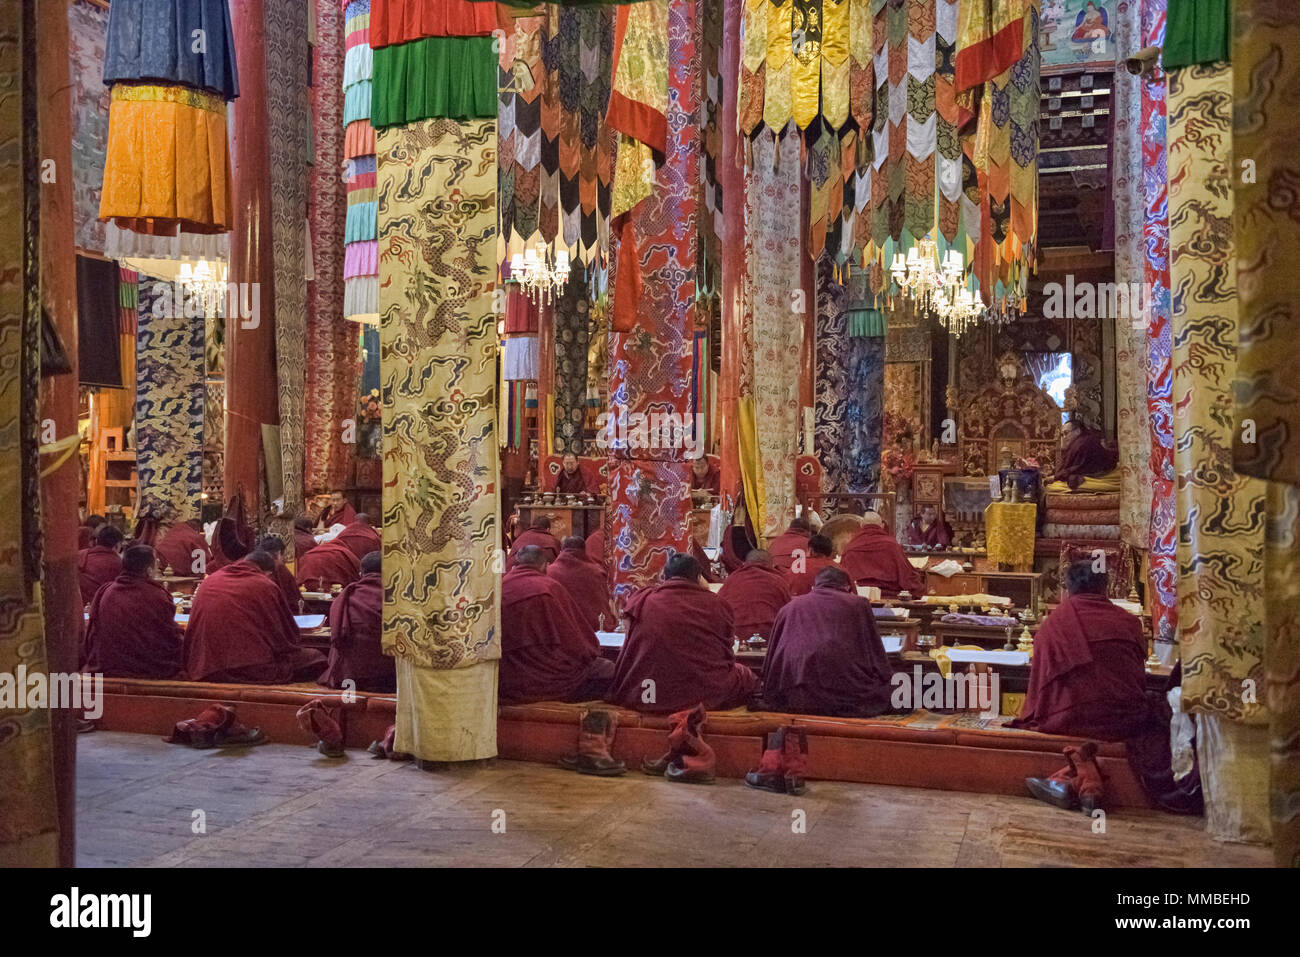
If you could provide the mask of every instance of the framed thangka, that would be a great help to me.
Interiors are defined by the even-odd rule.
[[[1117,55],[1114,34],[1116,0],[1043,0],[1040,24],[1040,36],[1041,66],[1044,73],[1083,67],[1112,67]]]

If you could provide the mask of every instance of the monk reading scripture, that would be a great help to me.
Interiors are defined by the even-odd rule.
[[[270,684],[315,680],[325,668],[326,660],[320,652],[302,647],[296,622],[272,578],[275,562],[266,552],[256,551],[207,577],[196,590],[184,641],[185,672],[191,681]]]
[[[735,637],[746,639],[757,633],[767,640],[778,611],[791,599],[789,586],[784,575],[773,566],[772,559],[767,550],[755,549],[748,554],[744,565],[727,576],[717,596],[730,608]]]
[[[78,562],[79,583],[83,604],[89,604],[102,586],[116,579],[122,570],[121,558],[118,549],[124,537],[122,530],[105,523],[97,531],[92,545],[79,553]]]
[[[800,516],[793,519],[786,531],[772,539],[767,549],[771,556],[773,566],[780,571],[787,572],[791,570],[796,554],[806,554],[811,531],[810,524],[806,517]]]
[[[922,546],[930,548],[948,548],[952,543],[952,527],[939,516],[934,505],[925,505],[918,516],[914,517],[906,529],[907,544],[914,546]]]
[[[108,677],[126,677],[165,679],[176,677],[182,670],[182,630],[175,620],[175,605],[165,586],[154,578],[156,561],[153,548],[138,545],[128,548],[122,560],[122,570],[118,577],[97,592],[91,606],[86,641],[84,670],[90,673],[101,673]]]
[[[810,593],[792,600],[778,612],[764,665],[762,699],[775,710],[843,717],[870,717],[889,711],[892,673],[875,623],[870,601],[857,595],[850,578],[840,569],[831,567],[820,570]]]
[[[1139,619],[1107,598],[1107,576],[1086,560],[1074,563],[1065,571],[1065,599],[1046,617],[1035,636],[1033,659],[1026,696],[1019,716],[1009,726],[1047,733],[1126,742],[1129,761],[1152,798],[1166,809],[1186,812],[1200,806],[1199,780],[1176,786],[1172,775],[1168,707],[1161,694],[1146,692],[1146,644]],[[1081,794],[1083,783],[1060,772],[1048,779],[1030,778],[1026,782],[1034,796],[1059,806],[1077,806],[1083,796],[1086,810],[1101,804],[1102,786],[1098,773],[1093,775],[1092,794]]]
[[[529,528],[518,535],[512,545],[508,556],[510,560],[508,564],[512,566],[516,556],[521,549],[531,545],[540,548],[546,556],[548,562],[554,561],[558,556],[560,549],[560,543],[550,532],[551,522],[548,517],[539,515],[534,517]]]
[[[360,575],[360,561],[352,550],[334,539],[319,545],[297,559],[296,580],[298,585],[314,591],[329,591],[334,584],[345,586],[357,580]]]
[[[925,593],[925,581],[922,572],[912,566],[902,548],[884,527],[880,516],[874,512],[867,512],[863,517],[866,523],[850,540],[841,557],[841,568],[859,585],[879,587],[883,597],[894,597],[904,590],[917,597]]]
[[[305,514],[301,514],[294,519],[293,526],[294,553],[296,559],[300,559],[308,551],[317,546],[317,542],[313,534],[314,523],[311,517]]]
[[[378,531],[371,525],[368,513],[358,513],[354,522],[350,524],[332,540],[349,548],[360,561],[365,555],[382,549],[382,541]]]
[[[582,620],[582,614],[560,582],[546,575],[546,554],[537,546],[526,546],[518,551],[513,567],[501,580],[501,657],[499,671],[499,696],[502,701],[525,702],[548,700],[587,700],[604,695],[615,667],[602,655],[593,629]]]
[[[706,456],[701,455],[691,461],[691,492],[706,492],[709,496],[716,498],[720,497],[721,476],[720,469],[717,465],[712,464]]]
[[[197,518],[173,524],[155,547],[159,563],[163,570],[170,568],[174,576],[202,576],[212,568],[212,551],[203,534],[202,522]]]
[[[330,649],[327,669],[317,681],[321,685],[337,689],[342,688],[344,679],[355,681],[355,690],[371,692],[392,693],[396,691],[395,661],[383,653],[381,640],[382,624],[383,587],[381,579],[381,553],[376,549],[361,559],[359,580],[347,586],[334,601],[330,610]]]
[[[337,524],[349,525],[356,520],[356,512],[342,491],[332,491],[330,504],[321,513],[318,518],[317,527],[327,530]]]
[[[612,630],[618,621],[611,606],[608,580],[603,566],[592,561],[586,554],[586,544],[581,537],[571,536],[563,541],[559,557],[546,568],[547,576],[561,583],[580,612],[582,622],[594,631]]]
[[[557,477],[556,491],[561,494],[581,494],[594,492],[589,486],[580,466],[576,454],[567,451],[562,458],[561,469]]]
[[[627,708],[650,713],[670,713],[702,705],[711,710],[742,706],[758,685],[753,671],[735,660],[732,648],[734,631],[728,605],[701,583],[701,569],[693,557],[679,552],[668,559],[661,582],[633,594],[627,606],[628,629],[607,700]]]
[[[816,576],[824,568],[836,566],[833,556],[833,542],[824,535],[815,535],[808,540],[806,557],[800,562],[796,562],[795,568],[785,574],[792,597],[805,594],[811,591],[814,585]]]
[[[294,575],[285,562],[285,542],[277,536],[269,535],[258,539],[257,548],[271,556],[275,563],[272,578],[286,601],[291,612],[297,614],[301,597]]]

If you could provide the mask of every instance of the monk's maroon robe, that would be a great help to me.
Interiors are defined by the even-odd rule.
[[[560,582],[529,566],[515,566],[501,580],[501,653],[498,690],[501,701],[521,702],[574,699],[595,680],[609,677],[613,666],[600,656],[600,647],[593,630],[583,622],[580,611]]]
[[[396,691],[395,660],[383,654],[381,641],[383,590],[380,572],[364,574],[359,580],[347,586],[333,603],[330,612],[330,649],[327,669],[317,681],[321,685],[337,689],[342,687],[343,679],[353,679],[357,691],[392,693]]]
[[[155,546],[160,573],[169,567],[176,576],[190,576],[201,575],[212,569],[212,551],[202,533],[183,521],[172,526]]]
[[[277,564],[273,573],[274,581],[284,598],[292,614],[298,613],[301,596],[297,582],[292,571],[285,564]]]
[[[563,494],[583,494],[591,491],[580,466],[574,473],[570,474],[561,469],[557,477],[556,486],[556,492]]]
[[[1100,432],[1088,428],[1076,431],[1063,453],[1061,461],[1054,474],[1054,480],[1066,482],[1071,489],[1076,489],[1085,478],[1104,474],[1116,469],[1119,454],[1116,449],[1107,447]]]
[[[1014,726],[1043,732],[1125,741],[1143,727],[1147,718],[1145,662],[1147,651],[1139,619],[1101,595],[1083,594],[1067,596],[1045,619],[1036,634],[1026,699]]]
[[[946,548],[950,546],[952,531],[950,526],[943,520],[938,518],[927,528],[922,528],[922,519],[917,515],[909,524],[906,531],[907,540],[909,545],[936,548]]]
[[[344,505],[336,514],[329,505],[323,510],[318,520],[318,526],[328,529],[338,524],[348,526],[356,521],[356,513],[350,502],[345,501]]]
[[[184,667],[189,680],[237,683],[242,682],[269,684],[316,679],[326,665],[323,654],[301,646],[297,625],[276,584],[254,564],[240,560],[207,577],[196,590],[184,641]]]
[[[701,490],[707,491],[715,498],[720,497],[721,474],[720,467],[711,463],[708,470],[703,477],[697,475],[692,467],[690,487],[692,491]]]
[[[328,591],[333,584],[348,585],[360,578],[360,560],[347,546],[332,540],[319,545],[297,560],[296,576],[298,585],[306,585],[309,590]]]
[[[796,529],[788,529],[784,533],[774,538],[769,544],[767,550],[771,556],[773,566],[781,571],[790,571],[793,565],[796,553],[802,553],[806,558],[808,549],[809,532]]]
[[[371,552],[381,550],[382,543],[381,537],[376,529],[369,524],[358,522],[353,522],[332,540],[346,546],[359,560]]]
[[[729,607],[717,595],[695,582],[676,578],[642,589],[629,599],[625,614],[629,621],[627,637],[617,662],[608,700],[624,707],[648,713],[670,713],[703,704],[710,711],[741,706],[758,685],[753,671],[735,660],[732,650],[733,630]],[[653,700],[646,700],[653,690]]]
[[[163,583],[137,574],[122,572],[117,578],[99,590],[92,603],[86,639],[84,671],[112,677],[132,677],[158,679],[174,678],[182,671],[182,630],[175,620],[175,604]]]
[[[832,557],[817,555],[810,555],[805,559],[802,572],[786,572],[786,578],[792,597],[807,594],[813,589],[816,576],[822,569],[836,566]]]
[[[555,561],[547,567],[546,575],[557,581],[564,587],[580,613],[580,620],[593,631],[614,629],[618,622],[610,606],[610,592],[608,580],[603,567],[588,559],[585,552],[572,549],[563,549]]]
[[[86,549],[90,547],[92,540],[93,529],[88,526],[83,525],[78,527],[78,551]]]
[[[603,567],[605,566],[605,538],[603,529],[597,529],[586,538],[586,554],[590,560]]]
[[[769,637],[777,613],[791,598],[789,586],[783,573],[765,565],[748,563],[728,575],[717,594],[729,607],[736,637],[747,639],[756,633],[765,639]]]
[[[925,580],[922,572],[912,566],[902,548],[882,526],[864,525],[852,538],[842,554],[840,565],[856,584],[880,588],[882,596],[893,597],[904,589],[916,597],[925,593]]]
[[[777,616],[764,665],[762,699],[772,707],[784,711],[835,716],[869,717],[889,711],[892,673],[876,625],[869,600],[822,584],[784,606]]]
[[[295,558],[301,558],[304,554],[317,546],[317,542],[314,536],[311,532],[295,528],[293,531]]]
[[[79,553],[78,566],[80,590],[83,604],[89,604],[102,586],[116,579],[122,570],[121,556],[115,549],[103,546],[94,545]]]
[[[509,550],[509,556],[512,565],[514,558],[521,549],[529,545],[536,545],[545,553],[548,561],[554,561],[558,555],[561,546],[558,540],[548,532],[530,528],[521,532]]]

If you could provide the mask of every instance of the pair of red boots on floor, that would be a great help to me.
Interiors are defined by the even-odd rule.
[[[707,714],[702,704],[692,709],[671,714],[667,752],[658,759],[644,759],[642,769],[645,773],[663,776],[673,782],[707,784],[715,780],[716,756],[713,750],[703,739],[701,732]],[[560,764],[565,768],[589,775],[602,776],[616,776],[626,773],[627,768],[625,762],[614,759],[610,753],[617,729],[617,714],[607,710],[591,710],[583,713],[580,719],[577,753],[561,757]]]
[[[1105,807],[1105,778],[1096,760],[1098,745],[1090,740],[1078,747],[1070,746],[1063,749],[1068,764],[1047,778],[1025,778],[1026,786],[1034,797],[1060,808],[1070,810],[1081,809],[1090,816],[1094,810]]]
[[[263,743],[268,739],[259,728],[251,728],[238,721],[234,706],[225,704],[213,704],[204,709],[198,716],[176,723],[170,736],[162,740],[169,743],[182,744],[198,749],[251,746]]]
[[[745,781],[748,786],[777,793],[798,795],[804,793],[808,762],[808,746],[806,730],[795,726],[785,726],[767,735],[766,746],[757,769],[746,773]]]

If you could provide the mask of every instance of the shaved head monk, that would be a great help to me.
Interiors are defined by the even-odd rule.
[[[350,549],[359,560],[372,551],[380,551],[382,547],[382,540],[378,532],[371,524],[369,515],[363,512],[357,514],[354,522],[350,524],[332,540]]]
[[[335,540],[331,540],[317,546],[297,559],[296,580],[298,585],[314,591],[328,591],[334,585],[346,586],[360,578],[360,560],[351,549]]]
[[[561,583],[546,574],[547,558],[538,546],[528,545],[518,550],[513,567],[501,580],[501,655],[499,671],[499,696],[501,701],[524,702],[547,700],[588,700],[604,696],[615,666],[603,657],[593,629],[584,622],[582,613]]]
[[[308,551],[317,546],[316,540],[313,533],[314,522],[310,516],[305,514],[301,514],[294,519],[293,526],[294,553],[296,559],[300,559]]]
[[[592,491],[589,486],[580,466],[577,456],[571,452],[566,452],[563,456],[561,462],[561,469],[557,477],[556,491],[561,494],[584,494]]]
[[[815,535],[808,540],[806,553],[801,561],[795,561],[795,568],[785,574],[792,597],[805,594],[811,591],[814,585],[816,576],[823,569],[836,567],[833,556],[833,542],[827,536]]]
[[[336,524],[349,525],[356,519],[356,512],[341,490],[332,491],[330,504],[323,510],[318,518],[317,525],[327,530]]]
[[[701,583],[701,570],[695,558],[680,552],[669,557],[661,582],[633,594],[624,613],[629,622],[626,640],[616,663],[615,674],[607,700],[627,708],[647,713],[670,713],[703,704],[709,710],[728,709],[743,705],[757,686],[757,678],[749,668],[735,660],[732,650],[734,630],[728,605]]]
[[[184,668],[189,680],[228,683],[273,684],[316,680],[327,664],[322,653],[301,646],[297,624],[272,577],[276,563],[266,552],[254,551],[245,558],[226,566],[205,579],[196,590],[184,641]]]
[[[866,522],[848,543],[841,557],[840,567],[859,585],[879,587],[883,597],[895,597],[904,589],[917,598],[925,593],[925,580],[922,572],[912,566],[901,546],[884,527],[881,517],[876,512],[867,512],[863,517]]]
[[[892,672],[876,627],[870,601],[857,595],[851,579],[839,568],[827,567],[817,573],[811,592],[794,599],[778,612],[765,661],[763,676],[763,700],[776,710],[844,717],[870,717],[889,711]]]
[[[1110,447],[1102,433],[1088,428],[1072,418],[1063,434],[1061,459],[1053,478],[1053,483],[1061,483],[1071,491],[1079,490],[1082,485],[1087,490],[1086,479],[1104,477],[1116,469],[1118,461],[1117,449]]]
[[[560,543],[551,533],[551,520],[545,516],[535,516],[528,529],[519,534],[512,545],[509,554],[510,566],[518,553],[523,548],[531,545],[540,548],[545,554],[548,562],[554,561],[558,556],[560,549]]]
[[[547,567],[546,572],[549,577],[559,582],[565,589],[579,610],[582,622],[594,631],[612,630],[618,621],[611,606],[609,582],[603,566],[590,560],[586,552],[586,542],[580,537],[572,536],[565,539],[557,559]]]
[[[204,537],[201,519],[191,519],[173,525],[163,536],[156,546],[157,558],[162,570],[170,568],[174,576],[201,576],[207,573],[212,565],[212,551]]]
[[[102,515],[92,513],[88,515],[84,523],[78,527],[78,550],[89,548],[93,542],[94,533],[107,521]]]
[[[793,519],[785,532],[775,537],[769,544],[768,550],[772,558],[772,564],[780,571],[786,572],[791,571],[797,553],[806,553],[811,531],[810,523],[806,517],[800,516]]]
[[[768,638],[777,613],[791,598],[789,587],[785,576],[774,567],[770,554],[761,548],[749,552],[743,565],[728,575],[718,593],[718,597],[729,606],[736,636],[746,640],[755,634]]]
[[[89,604],[101,587],[117,578],[122,569],[121,558],[118,549],[124,538],[121,530],[109,524],[102,524],[95,534],[93,544],[79,553],[78,561],[79,583],[83,604]]]
[[[928,504],[922,507],[920,514],[913,518],[906,530],[908,545],[934,548],[947,548],[951,545],[952,529],[939,515],[935,506]]]
[[[127,549],[122,560],[122,570],[116,579],[99,590],[92,601],[86,640],[84,671],[112,677],[131,677],[157,679],[173,678],[182,671],[182,630],[175,620],[175,605],[165,586],[154,578],[156,561],[153,548],[137,544]]]
[[[286,564],[285,559],[286,546],[282,539],[274,535],[267,535],[258,540],[257,549],[266,553],[272,557],[274,564],[272,579],[280,590],[292,613],[298,613],[301,598],[295,577]]]
[[[714,498],[720,497],[721,476],[719,467],[711,463],[707,456],[701,455],[691,461],[691,492],[704,492]]]
[[[337,689],[342,688],[344,679],[353,679],[357,691],[392,693],[396,691],[395,663],[393,658],[383,654],[381,641],[383,592],[381,577],[381,553],[377,550],[366,555],[361,561],[359,580],[347,586],[333,603],[330,610],[330,649],[327,669],[317,681],[321,685]]]

